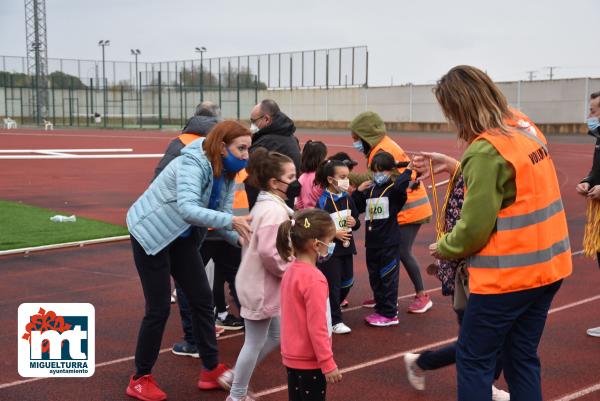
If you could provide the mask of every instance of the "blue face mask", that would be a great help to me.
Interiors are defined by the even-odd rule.
[[[317,258],[317,262],[324,262],[330,259],[333,254],[336,245],[335,242],[325,243],[317,239],[318,242],[322,244],[327,246],[327,253],[326,255],[322,255],[319,253]]]
[[[364,147],[361,140],[357,140],[359,141],[353,142],[352,146],[358,151],[362,153],[364,153]]]
[[[240,159],[233,155],[227,147],[227,153],[228,153],[226,157],[222,157],[224,168],[227,172],[236,173],[245,168],[248,162],[248,159]]]
[[[593,131],[599,128],[600,126],[600,121],[598,117],[591,117],[587,119],[587,124],[590,131]]]
[[[373,180],[376,184],[381,186],[382,185],[386,183],[390,180],[390,177],[384,172],[374,172],[373,175]]]

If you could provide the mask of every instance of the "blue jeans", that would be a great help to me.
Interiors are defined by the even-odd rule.
[[[459,401],[480,401],[491,400],[491,388],[493,381],[497,355],[502,350],[504,376],[509,386],[512,401],[542,401],[540,370],[540,363],[537,351],[551,303],[562,282],[560,281],[537,288],[510,293],[485,295],[479,294],[470,294],[463,320],[457,345],[456,358]]]

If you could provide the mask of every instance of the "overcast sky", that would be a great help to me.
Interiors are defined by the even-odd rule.
[[[558,66],[554,77],[600,76],[600,0],[505,0],[501,1],[469,0],[422,0],[418,1],[348,0],[259,1],[239,0],[208,1],[190,0],[47,0],[48,57],[95,59],[100,58],[99,39],[111,39],[111,45],[107,50],[107,59],[130,60],[129,48],[139,48],[143,52],[141,60],[158,61],[191,59],[195,45],[208,47],[205,57],[229,56],[308,49],[367,45],[370,53],[370,84],[387,85],[393,79],[394,84],[433,82],[451,67],[458,64],[471,64],[486,70],[496,80],[528,79],[526,71],[537,70],[537,78],[547,78],[547,66]],[[0,0],[0,55],[25,55],[24,0]]]

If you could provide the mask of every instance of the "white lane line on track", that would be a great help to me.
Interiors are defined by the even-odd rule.
[[[127,152],[131,152],[134,150],[131,148],[103,148],[93,149],[86,148],[82,149],[0,149],[0,154],[11,154],[34,153],[40,152],[61,153],[98,153],[105,152],[112,153]]]
[[[451,343],[457,340],[457,336],[423,346],[380,358],[368,361],[341,369],[342,374],[383,363],[403,357],[407,353],[414,353],[437,347]],[[552,309],[547,313],[551,314],[575,307],[600,299],[600,295],[591,297],[555,308]],[[287,385],[282,385],[255,393],[258,397],[279,392],[287,389]]]
[[[555,401],[568,401],[583,397],[584,396],[600,390],[600,383],[596,383],[596,384],[590,386],[576,391],[572,393],[563,396],[554,400]]]
[[[105,154],[85,155],[66,154],[54,155],[22,155],[0,156],[0,160],[41,160],[45,159],[47,160],[70,159],[127,159],[150,158],[161,158],[165,155],[161,153],[162,154],[129,154],[125,155],[119,154],[109,155]]]
[[[382,363],[402,357],[406,352],[417,352],[447,344],[455,341],[457,337],[453,337],[441,341],[425,345],[421,347],[410,350],[397,353],[393,355],[365,362],[342,369],[342,373],[352,371]],[[552,314],[564,310],[575,307],[600,299],[600,295],[598,295],[552,309],[547,313]],[[33,378],[29,379],[21,380],[0,384],[0,389],[8,388],[48,378]],[[119,363],[133,360],[135,356],[129,356],[96,364],[96,367],[108,366]],[[256,395],[260,396],[275,393],[286,389],[288,385],[283,385],[264,390]],[[230,335],[219,337],[218,342],[227,339],[241,336],[245,333],[241,332]],[[171,348],[164,348],[159,351],[160,354],[171,351]],[[412,296],[412,294],[400,297],[400,298]],[[427,291],[434,291],[435,289]]]

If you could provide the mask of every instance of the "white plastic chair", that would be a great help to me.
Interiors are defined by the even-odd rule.
[[[4,127],[7,129],[12,129],[10,128],[16,129],[17,127],[17,122],[10,118],[6,118],[2,120],[4,121]]]
[[[53,130],[53,123],[44,119],[44,124],[45,130]]]

